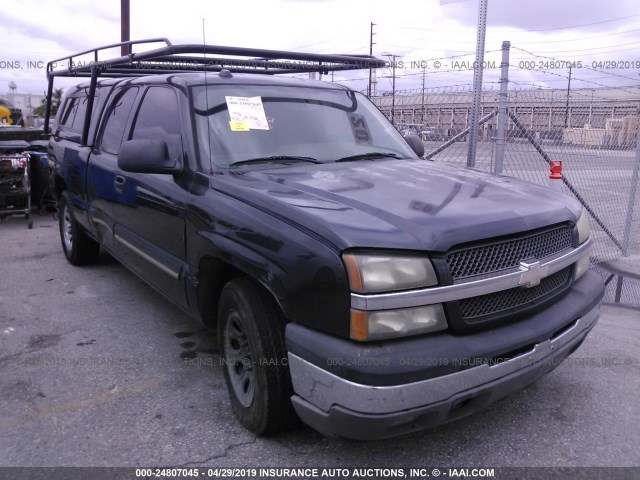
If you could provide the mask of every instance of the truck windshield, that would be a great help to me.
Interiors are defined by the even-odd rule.
[[[272,85],[209,85],[193,87],[195,119],[203,165],[209,160],[218,167],[228,167],[234,164],[286,162],[327,163],[342,160],[382,160],[392,158],[417,158],[401,136],[369,100],[360,93],[338,89]]]

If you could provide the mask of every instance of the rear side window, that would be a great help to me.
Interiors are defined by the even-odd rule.
[[[75,131],[82,132],[84,126],[84,122],[87,110],[88,102],[88,97],[82,97],[77,99],[76,110],[74,119],[70,126],[70,129]],[[95,96],[94,99],[94,108],[96,104]]]
[[[77,111],[79,98],[75,97],[71,97],[66,100],[63,109],[61,117],[59,124],[62,126],[70,127],[74,120]]]
[[[85,119],[88,105],[88,96],[73,96],[66,99],[60,111],[58,130],[58,134],[62,137],[76,141],[79,141],[79,135],[83,132]],[[94,115],[99,101],[99,92],[97,91],[94,100],[93,109]]]
[[[174,92],[171,88],[163,87],[152,87],[147,90],[137,114],[131,139],[148,139],[165,140],[167,144],[170,158],[176,158],[182,151],[180,123],[178,105],[176,96]]]
[[[112,104],[105,119],[106,121],[102,134],[101,147],[106,152],[116,155],[119,153],[124,134],[132,108],[138,92],[138,88],[131,88],[118,95]]]

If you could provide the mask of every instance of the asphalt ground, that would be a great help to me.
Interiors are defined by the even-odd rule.
[[[615,307],[604,307],[601,319],[580,349],[558,368],[527,389],[465,419],[424,432],[386,441],[365,443],[325,438],[304,425],[276,437],[258,438],[240,426],[232,415],[214,335],[188,318],[106,254],[97,265],[77,268],[67,263],[61,251],[57,223],[51,216],[35,218],[34,230],[28,230],[25,221],[14,217],[0,224],[0,466],[215,466],[238,467],[355,466],[359,467],[406,466],[640,466],[640,347],[640,311]]]

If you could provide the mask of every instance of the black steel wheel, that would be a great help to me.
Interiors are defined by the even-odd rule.
[[[81,226],[77,223],[69,206],[69,199],[66,191],[62,193],[59,202],[59,225],[62,247],[67,260],[74,265],[81,265],[94,262],[98,258],[99,252],[99,243],[88,236]]]
[[[226,284],[220,296],[218,323],[218,332],[225,377],[234,414],[245,427],[258,434],[272,434],[289,428],[296,418],[290,400],[292,393],[291,382],[284,343],[284,330],[285,322],[279,309],[273,300],[263,288],[246,278],[237,278]]]

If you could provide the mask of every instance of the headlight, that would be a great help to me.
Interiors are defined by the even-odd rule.
[[[584,275],[589,268],[590,264],[590,254],[586,254],[578,260],[575,264],[575,280],[579,279],[580,277]]]
[[[576,226],[578,237],[578,243],[582,244],[590,237],[590,225],[587,211],[583,209],[577,222],[576,221]],[[590,263],[590,253],[588,250],[575,264],[575,280],[579,279],[588,270]]]
[[[422,257],[396,256],[380,254],[344,254],[343,258],[348,274],[351,291],[359,293],[374,293],[403,290],[437,285],[437,278],[431,262],[427,259]]]
[[[437,331],[447,329],[447,324],[442,304],[434,304],[419,307],[377,311],[366,311],[351,309],[351,316],[350,335],[352,339],[361,341],[386,339]]]
[[[587,210],[583,209],[581,214],[576,224],[576,226],[578,233],[578,243],[581,244],[585,242],[589,238],[590,234],[590,227]]]

